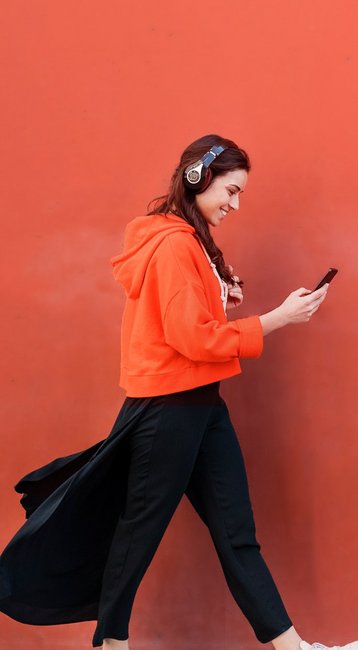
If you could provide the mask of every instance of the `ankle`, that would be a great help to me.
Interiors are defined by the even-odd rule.
[[[128,639],[126,640],[121,640],[109,638],[105,638],[103,641],[102,650],[129,650]]]
[[[275,638],[271,642],[276,650],[300,650],[300,642],[302,639],[292,625],[290,628]]]

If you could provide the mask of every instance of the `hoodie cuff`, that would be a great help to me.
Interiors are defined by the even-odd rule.
[[[240,352],[239,356],[243,358],[258,358],[261,354],[263,350],[263,331],[260,319],[258,315],[256,315],[241,319],[236,319],[237,330],[240,334]]]

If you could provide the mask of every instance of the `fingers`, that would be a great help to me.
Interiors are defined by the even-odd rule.
[[[318,309],[320,305],[319,303],[318,305],[317,305],[309,310],[307,316],[307,320],[309,320],[312,316]]]
[[[306,298],[307,304],[313,306],[321,304],[325,298],[327,294],[328,287],[328,283],[326,283],[322,288],[316,291],[311,293],[309,297]]]
[[[328,288],[328,283],[321,289],[316,291],[311,294],[314,298],[307,299],[307,320],[309,320],[312,316],[318,309],[323,301],[326,297]]]
[[[325,283],[325,285],[319,289],[316,290],[311,293],[312,296],[314,296],[318,297],[326,293],[329,287],[329,283]]]
[[[243,294],[241,288],[237,285],[229,285],[229,294],[228,294],[230,299],[234,305],[235,306],[239,306],[243,301]]]
[[[232,275],[234,271],[233,266],[229,264],[228,266],[227,264],[227,268],[229,272],[232,277],[233,282],[238,283],[240,282],[240,280],[239,276],[235,275]]]
[[[243,293],[240,288],[241,287],[234,287],[236,288],[229,289],[229,295],[234,298],[239,299],[242,301],[243,299]]]
[[[326,296],[329,285],[327,282],[322,288],[313,292],[303,287],[300,288],[295,291],[293,291],[291,295],[300,297],[307,308],[311,310],[317,305],[319,306]]]
[[[317,298],[326,293],[328,289],[329,285],[327,282],[324,286],[317,290],[312,292],[312,291],[313,290],[302,287],[292,292],[293,295],[303,296],[306,295],[311,295],[315,297],[313,298]]]

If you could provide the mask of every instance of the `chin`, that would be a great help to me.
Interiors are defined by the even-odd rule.
[[[218,215],[216,214],[212,216],[211,223],[214,226],[219,226],[222,220],[221,215]]]

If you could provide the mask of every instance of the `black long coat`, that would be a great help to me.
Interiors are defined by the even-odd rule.
[[[128,434],[150,402],[150,398],[135,399],[127,397],[108,437],[81,451],[65,457],[58,458],[24,476],[15,486],[15,490],[23,495],[20,501],[26,512],[27,520],[7,545],[0,558],[0,610],[12,618],[23,623],[38,625],[48,625],[68,623],[97,619],[102,577],[108,553],[119,515],[125,504],[128,469]]]

